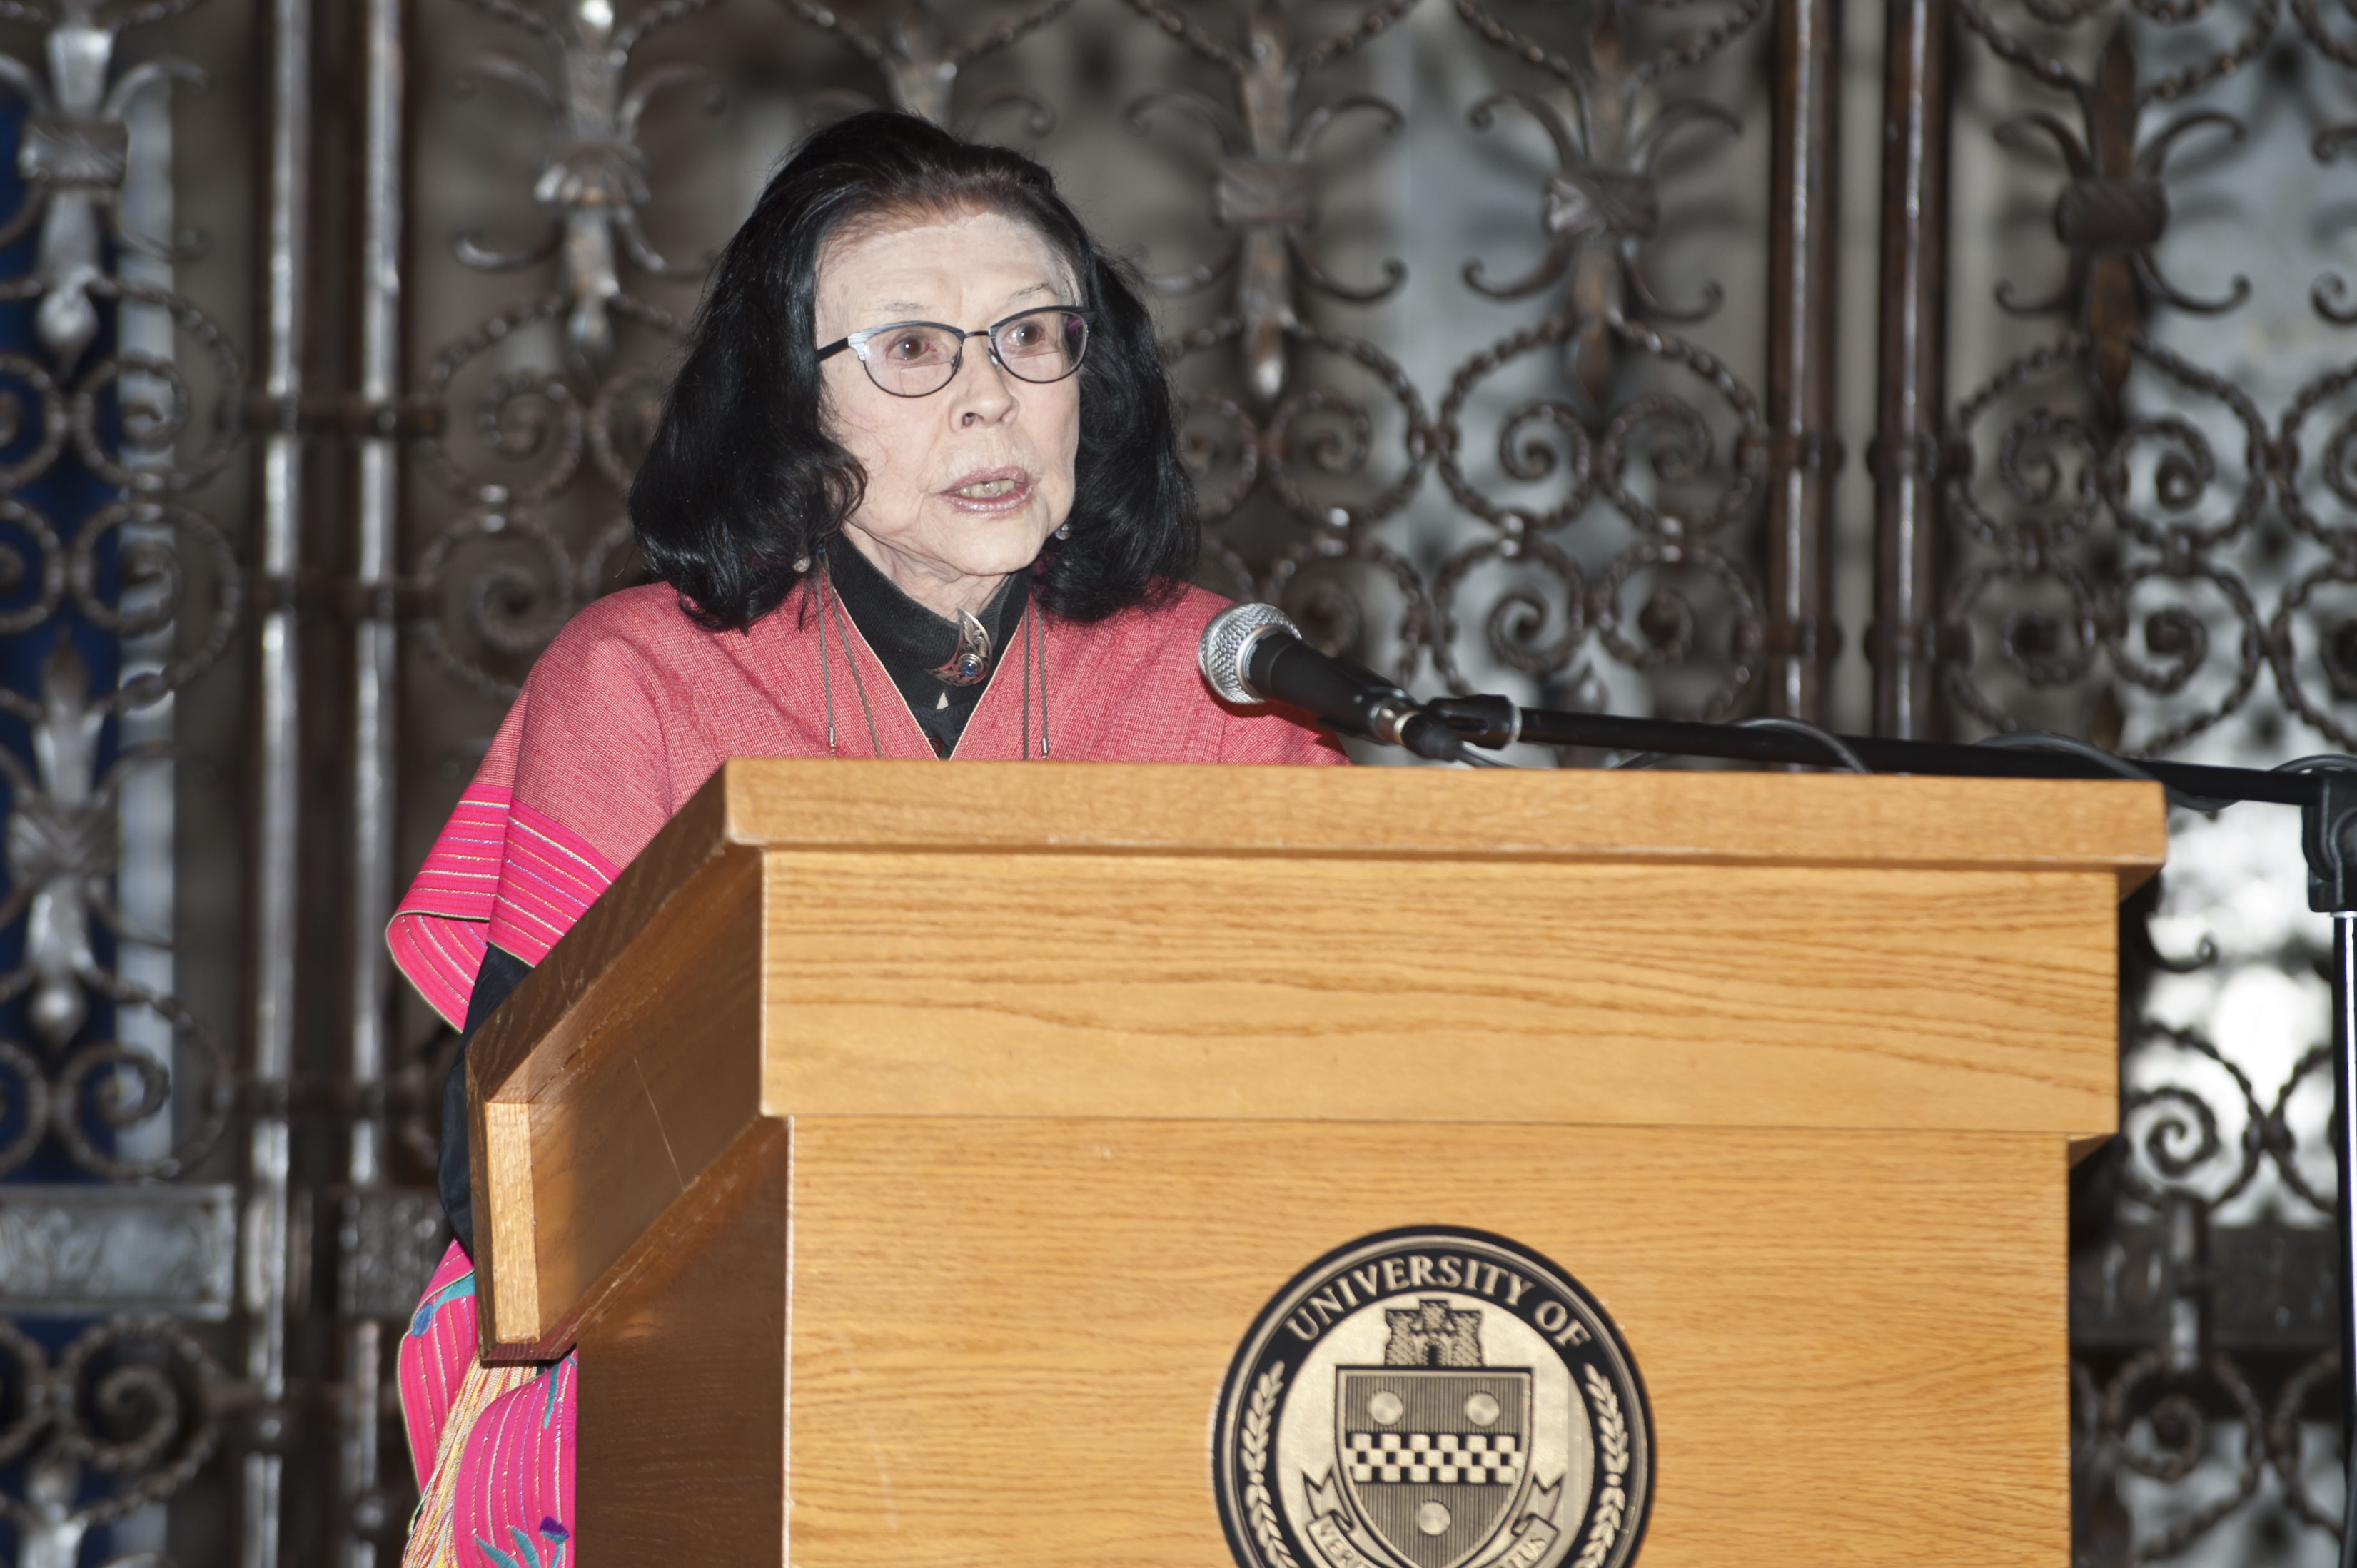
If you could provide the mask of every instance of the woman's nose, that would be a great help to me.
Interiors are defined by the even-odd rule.
[[[996,423],[1017,405],[1013,380],[987,352],[970,352],[960,373],[954,377],[950,391],[958,424],[963,427]]]

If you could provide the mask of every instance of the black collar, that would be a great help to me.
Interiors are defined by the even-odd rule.
[[[911,598],[879,570],[847,538],[831,541],[823,553],[835,594],[886,670],[938,755],[946,756],[955,745],[990,680],[963,686],[948,685],[931,672],[948,662],[959,646],[958,627]],[[1028,600],[1027,573],[1012,574],[977,618],[991,639],[991,675],[1016,652],[1013,646]]]

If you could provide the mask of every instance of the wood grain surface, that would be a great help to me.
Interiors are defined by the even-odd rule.
[[[1211,1492],[1207,1430],[1227,1361],[1261,1307],[1304,1265],[1351,1238],[1409,1223],[1463,1224],[1511,1236],[1570,1270],[1626,1335],[1653,1409],[1660,1481],[1641,1562],[1652,1568],[1788,1563],[2064,1568],[2069,1557],[2064,1149],[2057,1139],[2022,1135],[1481,1126],[816,1119],[795,1124],[791,1389],[791,1561],[813,1568],[1028,1568],[1046,1562],[1210,1567],[1228,1560]],[[599,1396],[584,1366],[584,1430]]]
[[[1156,853],[1609,859],[1729,864],[2109,870],[2127,890],[2158,869],[2167,847],[2160,787],[2134,781],[1993,780],[1788,773],[1243,768],[1195,765],[968,763],[946,775],[931,761],[748,759],[730,762],[716,779],[730,840],[777,850],[1139,850]]]
[[[732,835],[726,780],[720,775],[692,798],[487,1020],[469,1047],[470,1082],[528,1096],[549,1076],[563,1069],[584,1040],[599,1027],[613,1007],[595,991],[613,979],[632,987],[643,982],[630,972],[645,966],[622,962],[625,953],[646,940],[665,918],[674,918],[743,873],[758,856],[759,846],[740,843]]]
[[[562,1350],[573,1322],[623,1279],[622,1262],[667,1209],[759,1114],[759,957],[762,942],[757,859],[715,858],[676,896],[649,912],[626,956],[596,975],[536,1049],[483,1100],[477,1126],[486,1178],[478,1183],[489,1248],[477,1258],[485,1355],[535,1359]],[[496,1069],[496,1051],[516,1036],[511,1032],[469,1071],[472,1082]],[[528,1138],[530,1154],[511,1145]]]
[[[2107,1133],[2116,1114],[2115,880],[2105,872],[1902,871],[1471,860],[1414,869],[1381,860],[962,854],[867,856],[800,851],[766,859],[766,1109],[770,1114],[1085,1115],[1900,1127]]]
[[[581,1345],[583,1550],[600,1562],[783,1562],[809,1568],[1225,1562],[1210,1494],[1207,1426],[1219,1380],[1252,1317],[1296,1271],[1345,1240],[1404,1223],[1469,1224],[1530,1244],[1580,1277],[1626,1330],[1656,1412],[1660,1486],[1645,1563],[2064,1564],[2068,1545],[2063,1214],[2069,1155],[2115,1125],[2115,899],[2159,863],[2163,808],[2150,786],[1831,777],[737,762],[697,796],[527,980],[471,1052],[488,1355],[543,1357]]]
[[[673,1214],[647,1257],[581,1326],[579,1402],[576,1498],[578,1537],[592,1563],[648,1568],[655,1564],[782,1564],[787,1452],[788,1133],[777,1123],[761,1123],[712,1165],[690,1211]]]

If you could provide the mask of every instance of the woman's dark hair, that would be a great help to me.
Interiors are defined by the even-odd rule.
[[[773,177],[719,260],[688,350],[629,496],[640,551],[701,625],[742,631],[780,605],[861,498],[866,478],[856,461],[824,431],[813,300],[822,248],[845,224],[892,215],[991,210],[1029,223],[1070,265],[1092,316],[1091,345],[1078,374],[1080,426],[1070,539],[1050,541],[1034,586],[1042,608],[1071,620],[1094,621],[1172,591],[1192,567],[1200,535],[1194,492],[1180,458],[1172,400],[1146,308],[1115,263],[1096,247],[1041,165],[1009,150],[964,143],[927,121],[897,113],[863,113],[814,133]]]

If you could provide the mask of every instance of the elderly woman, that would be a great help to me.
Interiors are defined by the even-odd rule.
[[[1282,714],[1225,706],[1200,684],[1193,649],[1222,600],[1183,583],[1197,544],[1194,505],[1147,310],[1033,162],[900,115],[866,113],[815,134],[775,177],[725,254],[630,503],[641,552],[664,582],[608,596],[576,616],[536,663],[389,931],[395,961],[446,1018],[470,1034],[718,766],[734,756],[1310,763],[1340,761],[1331,743]],[[566,1560],[573,1517],[574,1365],[487,1368],[477,1363],[462,1058],[446,1090],[441,1191],[457,1238],[428,1287],[401,1352],[401,1391],[425,1494],[404,1564],[551,1564]]]

